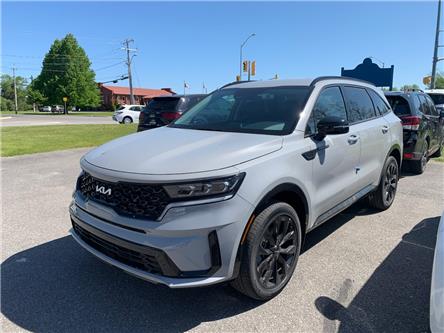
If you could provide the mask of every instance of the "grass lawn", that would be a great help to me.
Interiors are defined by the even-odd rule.
[[[79,111],[72,112],[72,111],[68,113],[68,115],[73,116],[84,116],[105,117],[109,117],[113,115],[113,111],[90,111],[82,112],[84,111],[77,112]],[[22,111],[18,111],[18,114],[25,115],[35,115],[48,116],[52,116],[56,117],[59,116],[63,116],[63,114],[44,112]],[[10,111],[1,111],[0,115],[3,116],[11,115],[15,115],[15,113]]]
[[[1,145],[0,156],[10,156],[52,151],[84,147],[90,147],[99,145],[118,137],[133,133],[137,131],[137,125],[133,124],[127,125],[113,124],[111,125],[63,125],[41,126],[11,127],[5,127],[1,129]]]

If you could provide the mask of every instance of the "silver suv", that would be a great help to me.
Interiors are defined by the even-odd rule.
[[[367,197],[370,205],[382,210],[389,208],[395,198],[402,153],[402,127],[381,91],[366,82],[337,77],[322,77],[314,80],[279,80],[230,84],[212,93],[168,126],[133,134],[110,142],[87,153],[81,160],[82,171],[78,179],[70,211],[72,222],[72,235],[79,244],[102,260],[143,279],[175,288],[203,286],[230,280],[235,288],[253,298],[263,300],[272,298],[284,288],[293,274],[306,233],[310,231],[362,198]]]

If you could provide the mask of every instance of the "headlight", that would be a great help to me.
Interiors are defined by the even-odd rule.
[[[115,112],[115,114],[122,114],[124,112],[122,111],[119,111]]]
[[[214,197],[225,197],[231,198],[236,192],[240,186],[245,175],[244,173],[233,176],[215,179],[211,179],[186,183],[175,184],[169,185],[165,185],[164,188],[168,194],[172,199],[179,200],[194,199]]]

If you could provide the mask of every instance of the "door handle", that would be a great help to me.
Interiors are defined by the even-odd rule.
[[[389,131],[389,127],[387,126],[383,126],[382,129],[382,133],[385,134]]]
[[[348,139],[349,140],[347,140],[350,145],[357,143],[359,139],[359,136],[357,135],[350,135]]]

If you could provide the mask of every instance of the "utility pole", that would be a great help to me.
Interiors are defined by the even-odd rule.
[[[132,81],[131,66],[132,58],[130,55],[131,52],[135,52],[138,50],[136,49],[131,49],[129,46],[130,42],[131,43],[135,41],[132,39],[127,38],[123,43],[124,47],[122,49],[126,51],[127,55],[127,62],[126,62],[128,69],[129,88],[130,90],[130,102],[131,104],[135,104],[135,98],[134,100]]]
[[[432,70],[432,76],[431,80],[430,89],[435,89],[436,77],[437,62],[443,59],[443,58],[439,59],[438,56],[438,50],[440,46],[439,44],[440,26],[441,6],[441,0],[439,0],[438,3],[438,8],[437,19],[436,30],[435,39],[434,52]]]
[[[15,72],[17,68],[16,67],[12,67],[13,77],[14,92],[15,108],[15,114],[19,113],[18,112],[18,107],[17,92],[17,88]]]

